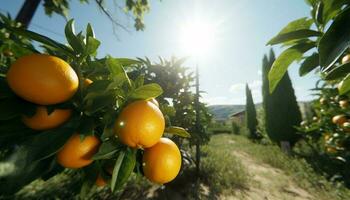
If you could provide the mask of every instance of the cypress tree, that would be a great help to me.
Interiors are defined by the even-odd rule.
[[[263,85],[262,86],[263,101],[264,115],[265,129],[268,135],[272,141],[282,144],[281,142],[289,142],[292,146],[301,137],[296,133],[296,129],[293,127],[299,125],[302,119],[301,115],[292,84],[287,71],[273,93],[271,95],[269,92],[269,88],[268,73],[272,65],[275,60],[275,55],[272,49],[270,52],[269,58],[265,55],[263,59],[262,72]]]
[[[245,119],[246,125],[246,126],[248,129],[249,133],[249,137],[252,139],[258,139],[257,128],[258,121],[257,120],[256,115],[256,111],[251,91],[247,83],[246,85],[246,109],[245,113],[246,121]]]

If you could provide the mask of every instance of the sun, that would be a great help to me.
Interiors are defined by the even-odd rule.
[[[214,25],[208,21],[204,21],[196,20],[194,21],[185,23],[180,29],[179,40],[181,48],[186,55],[195,56],[195,57],[202,56],[206,56],[213,47],[214,42],[215,44],[216,36],[216,29]]]

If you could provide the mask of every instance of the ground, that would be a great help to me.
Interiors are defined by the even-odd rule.
[[[274,145],[253,143],[245,137],[231,134],[221,134],[212,136],[209,144],[202,147],[202,157],[200,179],[196,178],[193,167],[186,168],[174,181],[164,186],[156,185],[152,184],[143,178],[134,176],[124,191],[115,194],[111,194],[108,188],[93,188],[90,193],[85,199],[160,199],[165,200],[182,199],[215,199],[290,200],[312,199],[323,200],[350,199],[350,190],[341,185],[336,186],[314,171],[306,161],[300,158],[287,156],[281,152],[279,148]],[[75,199],[79,195],[76,189],[80,183],[78,178],[72,178],[68,173],[55,177],[47,181],[37,180],[15,195],[19,199]]]

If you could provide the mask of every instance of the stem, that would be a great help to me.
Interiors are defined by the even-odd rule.
[[[23,25],[23,27],[27,28],[29,25],[34,15],[36,10],[38,7],[41,0],[26,0],[18,13],[15,20]]]

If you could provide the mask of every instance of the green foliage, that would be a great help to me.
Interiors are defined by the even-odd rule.
[[[259,137],[258,133],[257,132],[257,127],[258,123],[256,113],[255,105],[253,101],[253,99],[251,91],[249,88],[248,84],[246,84],[246,104],[245,115],[245,119],[246,127],[248,128],[249,132],[249,137],[252,139],[258,139]]]
[[[349,48],[350,40],[348,36],[350,32],[349,24],[350,10],[350,3],[346,0],[310,0],[306,2],[311,6],[311,18],[301,18],[290,23],[278,34],[267,43],[271,45],[280,44],[288,47],[274,62],[269,74],[270,93],[274,91],[286,72],[289,66],[295,61],[302,62],[301,66],[299,70],[300,75],[303,76],[319,66],[326,77],[330,72],[338,67],[339,59],[345,52]],[[349,90],[350,81],[345,80],[346,75],[350,72],[340,70],[337,76],[339,78],[344,78],[344,84],[340,85],[340,89],[342,93],[347,93]],[[309,50],[314,50],[310,55]]]
[[[147,0],[125,0],[125,5],[124,12],[130,12],[131,14],[134,18],[134,25],[136,30],[144,30],[145,26],[144,21],[143,21],[145,13],[149,12],[149,1]],[[52,16],[54,13],[62,16],[66,18],[66,20],[69,16],[70,2],[71,4],[70,0],[44,0],[44,4],[45,12],[48,16]],[[105,0],[94,0],[94,1],[97,5],[107,16],[115,25],[122,26],[122,25],[117,22],[113,17],[112,13],[110,13],[108,7],[107,9]],[[82,3],[89,3],[92,1],[90,0],[79,0],[81,4]]]
[[[296,99],[290,78],[289,77],[288,73],[285,73],[279,84],[273,92],[274,93],[270,94],[269,89],[270,89],[269,85],[268,74],[271,67],[275,61],[275,56],[273,51],[271,50],[269,58],[265,55],[263,61],[262,67],[262,71],[263,89],[262,88],[263,98],[264,117],[265,129],[271,140],[275,142],[288,141],[293,145],[300,137],[296,132],[295,126],[299,125],[301,121],[301,115]]]
[[[0,194],[9,197],[30,182],[38,178],[48,179],[60,173],[63,169],[56,161],[55,155],[62,147],[72,134],[79,133],[82,138],[88,135],[94,135],[102,141],[97,153],[93,157],[94,161],[91,165],[75,171],[83,177],[80,196],[82,199],[93,185],[99,173],[108,182],[111,190],[115,192],[121,190],[133,172],[141,174],[140,170],[136,170],[136,166],[142,166],[142,161],[137,156],[144,150],[138,149],[131,149],[120,143],[113,130],[114,123],[119,112],[129,103],[138,99],[147,100],[155,98],[163,93],[163,89],[149,78],[144,85],[144,74],[136,78],[128,78],[137,73],[142,73],[138,67],[140,61],[124,58],[116,58],[109,56],[102,58],[96,57],[100,42],[95,38],[93,28],[88,24],[85,35],[81,32],[76,34],[74,30],[74,20],[69,20],[65,28],[65,35],[69,44],[65,45],[37,33],[22,29],[5,16],[1,16],[0,23],[1,35],[4,39],[0,44],[0,61],[1,65],[0,78],[0,106],[1,110],[0,119],[0,152],[6,152],[0,159]],[[57,108],[68,108],[73,110],[73,115],[69,120],[59,127],[44,131],[35,131],[25,126],[20,120],[23,115],[34,115],[36,105],[19,98],[9,88],[6,81],[6,72],[13,62],[20,57],[34,53],[45,53],[59,57],[69,63],[75,71],[79,79],[79,87],[76,95],[64,103],[48,106],[48,110],[53,110]],[[169,127],[166,133],[188,137],[190,133],[179,127]],[[104,172],[106,165],[111,165],[113,169],[113,176],[108,175]],[[84,80],[88,78],[94,82],[90,85],[84,85]],[[34,48],[32,41],[38,42],[41,46]],[[181,88],[177,88],[173,93],[178,93]]]
[[[339,115],[345,115],[348,119],[349,115],[349,105],[344,104],[349,102],[349,96],[340,96],[336,87],[332,84],[326,82],[318,84],[314,90],[319,97],[312,102],[313,107],[315,111],[313,119],[304,121],[298,129],[303,132],[304,141],[311,147],[311,155],[316,158],[318,162],[313,162],[315,166],[324,172],[329,178],[336,177],[336,181],[343,181],[349,186],[350,175],[347,169],[350,167],[350,135],[346,126],[339,124],[334,124],[332,121],[333,117]],[[341,105],[342,101],[343,105]]]

